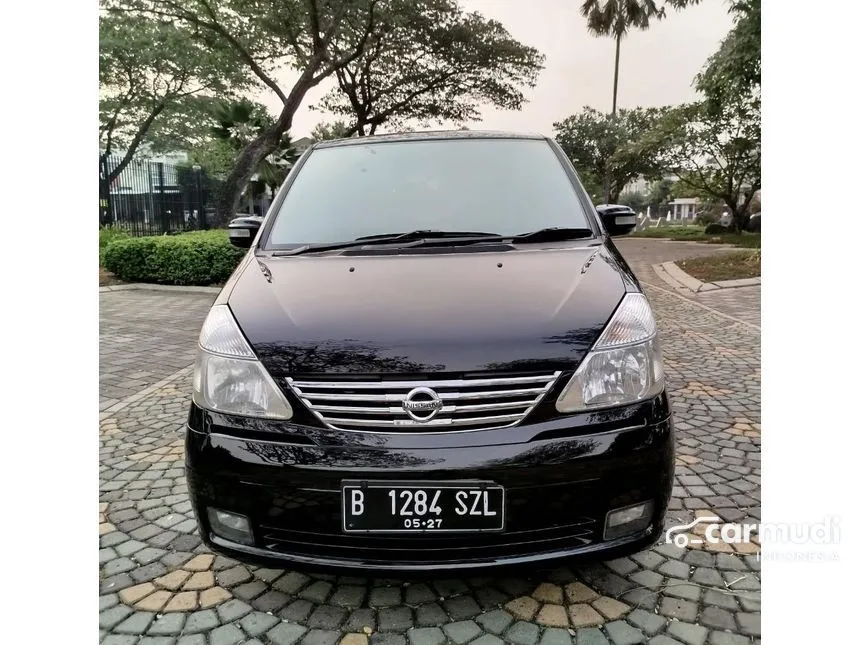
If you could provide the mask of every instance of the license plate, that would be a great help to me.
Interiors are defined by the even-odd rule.
[[[504,529],[505,500],[503,487],[487,482],[373,482],[343,481],[342,486],[343,530],[348,533],[395,533],[500,531]]]

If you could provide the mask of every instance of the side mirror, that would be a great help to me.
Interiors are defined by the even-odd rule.
[[[601,205],[596,208],[606,231],[610,236],[627,235],[636,228],[637,218],[635,213],[630,207],[618,205]]]
[[[228,226],[228,233],[230,241],[233,245],[242,248],[249,248],[256,236],[262,224],[263,218],[259,216],[249,215],[243,215],[232,220]]]

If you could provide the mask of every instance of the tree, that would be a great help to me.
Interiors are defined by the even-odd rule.
[[[761,187],[761,165],[760,110],[752,97],[734,96],[726,99],[720,112],[713,111],[706,101],[678,107],[668,112],[649,135],[643,145],[644,149],[658,149],[661,162],[679,177],[679,182],[702,194],[723,201],[731,213],[734,228],[738,231],[744,230],[749,219],[751,203],[755,194]]]
[[[105,0],[111,2],[112,10],[129,15],[141,15],[168,20],[187,31],[194,43],[211,51],[229,49],[242,68],[281,100],[281,109],[276,119],[243,148],[227,178],[217,206],[219,221],[226,221],[235,210],[241,193],[262,160],[276,149],[283,135],[290,129],[295,113],[301,105],[308,91],[359,56],[375,28],[377,6],[390,4],[394,0]],[[298,74],[291,87],[282,87],[277,75],[287,67]]]
[[[505,109],[520,109],[524,101],[523,88],[532,87],[545,59],[538,51],[515,40],[498,21],[485,19],[480,13],[464,13],[455,0],[392,0],[379,15],[378,27],[359,56],[336,71],[338,86],[323,98],[319,107],[350,120],[349,134],[374,134],[379,126],[389,122],[398,127],[413,121],[425,126],[451,121],[457,124],[480,119],[479,105],[488,104]]]
[[[612,36],[615,41],[615,51],[612,105],[612,115],[616,115],[621,40],[632,29],[648,30],[652,20],[662,20],[666,15],[665,6],[658,7],[655,0],[584,0],[580,8],[581,15],[586,18],[588,30],[595,36]],[[697,3],[701,0],[668,0],[667,4],[679,9]],[[604,186],[605,200],[610,202],[609,179],[607,176]]]
[[[216,138],[210,138],[190,148],[189,159],[192,164],[197,164],[206,170],[209,175],[223,181],[232,170],[237,152],[234,146],[228,141]]]
[[[730,211],[734,228],[740,232],[746,228],[757,191],[761,189],[760,0],[733,0],[731,10],[735,15],[735,24],[714,55],[710,57],[703,70],[696,78],[696,87],[704,96],[704,101],[672,109],[643,141],[642,149],[651,152],[658,149],[661,160],[679,176],[679,184],[699,195],[708,196],[723,202]]]
[[[620,196],[619,203],[626,205],[638,213],[644,211],[647,204],[647,200],[644,194],[640,192],[626,192]]]
[[[604,177],[606,190],[603,196],[608,204],[615,202],[626,185],[640,175],[648,178],[660,176],[663,169],[658,162],[658,149],[647,149],[642,140],[650,131],[654,123],[666,112],[666,108],[636,108],[631,110],[623,109],[613,116],[586,106],[581,113],[573,115],[554,125],[557,141],[574,165],[583,180],[587,178],[593,183]],[[590,193],[594,186],[589,188]]]
[[[182,26],[136,14],[103,13],[100,17],[99,66],[100,97],[99,108],[99,137],[102,154],[108,156],[121,149],[123,153],[118,165],[109,169],[108,182],[118,176],[143,144],[148,143],[153,150],[176,149],[200,132],[197,126],[215,94],[229,97],[249,84],[247,77],[232,61],[232,53],[221,48],[201,47]]]
[[[262,161],[258,171],[261,179],[270,190],[273,198],[278,190],[284,182],[289,172],[300,156],[299,152],[294,148],[289,131],[283,135],[277,150]]]
[[[344,121],[338,120],[331,123],[326,123],[322,122],[317,124],[313,129],[310,137],[314,142],[337,139],[350,137],[350,126]]]
[[[647,199],[648,204],[652,206],[660,206],[668,203],[671,199],[674,182],[667,178],[662,178],[654,184],[648,194]]]
[[[586,192],[594,203],[598,203],[604,198],[603,191],[603,183],[600,177],[596,175],[592,172],[584,168],[577,168],[577,173],[582,184]]]
[[[216,105],[213,111],[213,117],[217,125],[209,128],[214,140],[225,142],[234,151],[233,160],[252,141],[273,124],[274,120],[268,113],[265,107],[245,99],[235,102],[223,102]],[[256,169],[262,183],[271,189],[273,195],[283,182],[288,172],[299,156],[293,145],[289,133],[285,132],[281,137],[274,151],[261,160]]]
[[[734,0],[730,9],[735,19],[733,28],[722,42],[716,53],[709,58],[703,70],[696,78],[696,88],[705,95],[709,108],[713,111],[720,111],[725,102],[730,101],[733,95],[751,96],[756,101],[760,101],[761,73],[761,21],[760,0]]]
[[[215,138],[227,141],[239,150],[245,147],[258,133],[271,125],[273,120],[264,106],[246,99],[231,102],[223,101],[213,106],[210,119],[216,123],[209,128],[210,134]]]

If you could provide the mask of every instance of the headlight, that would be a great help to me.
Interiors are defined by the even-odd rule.
[[[198,354],[194,369],[193,386],[193,400],[200,407],[214,411],[246,416],[282,419],[292,418],[292,409],[282,393],[264,367],[257,359],[238,327],[227,305],[216,305],[210,310],[200,334]]]
[[[557,411],[566,413],[624,405],[656,396],[664,388],[664,377],[661,354],[656,336],[656,323],[645,295],[638,293],[628,293],[623,299],[612,318],[590,352],[567,384],[556,402]]]

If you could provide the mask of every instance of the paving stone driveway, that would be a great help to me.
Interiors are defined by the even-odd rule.
[[[629,237],[616,239],[617,246],[641,281],[667,289],[667,285],[653,272],[652,265],[664,262],[705,256],[737,249],[726,245],[710,245],[686,242]],[[761,288],[756,286],[750,287],[732,288],[694,294],[686,292],[681,294],[688,298],[746,323],[760,327],[760,310]]]
[[[182,431],[190,390],[190,353],[211,296],[130,291],[102,294],[102,340],[112,351],[102,353],[102,371],[118,363],[117,374],[145,364],[147,394],[103,415],[100,425],[100,640],[106,645],[225,645],[267,643],[279,645],[501,645],[620,645],[649,642],[658,645],[733,645],[760,641],[760,577],[755,545],[720,545],[684,549],[664,544],[631,557],[601,563],[534,571],[530,576],[396,580],[330,576],[248,566],[208,552],[197,537],[183,478]],[[644,285],[657,313],[676,416],[677,450],[676,484],[669,514],[673,524],[691,521],[696,514],[713,514],[728,522],[760,521],[760,370],[758,329],[666,290]],[[123,343],[135,358],[124,363]]]
[[[100,302],[100,411],[107,408],[151,385],[193,362],[196,346],[195,341],[204,317],[215,296],[204,294],[127,290],[101,293]]]

